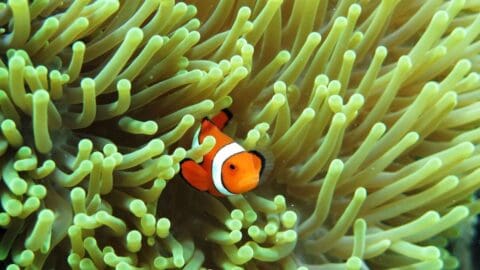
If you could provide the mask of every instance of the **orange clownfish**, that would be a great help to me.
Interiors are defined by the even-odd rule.
[[[195,147],[202,143],[206,136],[213,136],[216,141],[215,145],[212,150],[203,156],[203,161],[199,164],[190,159],[182,160],[180,174],[191,186],[201,191],[206,191],[215,196],[226,196],[244,193],[254,189],[259,183],[261,174],[264,164],[264,159],[260,154],[254,151],[247,151],[240,145],[222,131],[233,115],[227,110],[222,110],[220,113],[211,119],[205,118],[202,120],[200,128],[196,132],[194,136],[192,145]]]

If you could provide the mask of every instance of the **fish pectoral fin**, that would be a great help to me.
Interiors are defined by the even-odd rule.
[[[208,190],[209,184],[209,179],[208,174],[203,167],[191,160],[188,159],[181,162],[181,168],[180,173],[183,178],[191,185],[197,189],[203,191]]]

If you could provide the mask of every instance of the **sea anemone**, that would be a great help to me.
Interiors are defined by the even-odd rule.
[[[11,0],[0,4],[0,171],[0,261],[9,269],[163,269],[167,268],[258,269],[470,269],[468,252],[458,251],[470,236],[475,215],[480,211],[480,202],[473,195],[480,186],[480,55],[480,2],[463,0],[357,0],[322,1],[262,0],[193,0],[184,2],[171,0],[33,0]],[[178,176],[181,161],[188,157],[198,162],[215,144],[214,137],[207,137],[200,146],[192,147],[191,140],[201,118],[213,116],[226,107],[235,115],[225,131],[248,149],[263,152],[271,169],[260,186],[250,193],[220,198],[193,189]]]

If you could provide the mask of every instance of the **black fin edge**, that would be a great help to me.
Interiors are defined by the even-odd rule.
[[[220,111],[224,112],[227,116],[229,121],[230,120],[233,118],[233,114],[229,109],[225,108]]]
[[[185,159],[179,162],[180,168],[179,174],[186,184],[196,191],[201,192],[205,192],[209,194],[208,189],[206,190],[201,190],[192,185],[187,179],[183,176],[181,167],[182,163],[186,162],[187,161],[192,161],[196,163],[193,159],[187,158],[185,158]]]
[[[188,161],[192,161],[196,162],[194,160],[189,158],[187,158],[183,159],[183,160],[179,162],[180,167],[179,174],[184,181],[185,179],[185,183],[186,181],[190,186],[190,184],[186,179],[183,174],[182,166],[181,166],[184,162]]]
[[[265,167],[266,161],[265,157],[259,152],[255,150],[252,150],[248,151],[248,152],[253,154],[260,158],[261,162],[261,166],[260,175],[261,176],[263,172]]]

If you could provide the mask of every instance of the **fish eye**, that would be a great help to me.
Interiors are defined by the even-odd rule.
[[[232,170],[235,170],[236,168],[237,167],[233,164],[229,164],[229,168]]]

